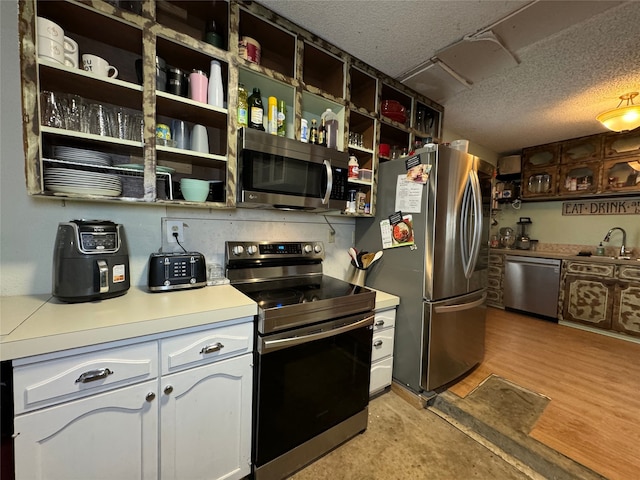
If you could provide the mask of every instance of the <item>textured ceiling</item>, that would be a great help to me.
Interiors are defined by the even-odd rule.
[[[607,131],[594,119],[598,113],[616,107],[622,93],[640,90],[640,1],[597,2],[611,8],[512,52],[520,63],[502,69],[441,101],[445,108],[445,128],[498,153],[511,154],[525,147]],[[303,27],[388,75],[397,78],[424,63],[445,48],[487,27],[531,2],[486,0],[467,1],[401,0],[263,0],[259,1],[280,15]],[[541,19],[541,30],[553,19]],[[581,9],[581,2],[575,1],[575,9]],[[426,89],[421,93],[431,96]]]

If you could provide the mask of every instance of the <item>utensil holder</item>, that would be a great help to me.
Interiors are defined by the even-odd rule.
[[[347,282],[355,285],[364,287],[366,278],[367,270],[360,269],[349,264],[349,269],[347,275]]]

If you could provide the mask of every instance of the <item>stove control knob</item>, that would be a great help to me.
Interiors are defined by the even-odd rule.
[[[249,245],[247,248],[247,254],[250,255],[254,255],[256,252],[257,254],[258,249],[256,245]]]
[[[317,253],[321,253],[322,251],[322,246],[320,244],[316,244],[314,248],[314,252]]]
[[[304,253],[310,254],[313,250],[311,245],[308,244],[304,246]]]
[[[234,246],[232,250],[233,255],[237,256],[241,255],[244,251],[244,247],[240,245],[236,245],[238,246]]]

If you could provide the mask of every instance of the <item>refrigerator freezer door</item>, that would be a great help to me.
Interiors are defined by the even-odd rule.
[[[487,291],[483,290],[469,295],[438,302],[424,302],[424,323],[429,333],[424,345],[423,359],[422,388],[428,391],[432,391],[454,380],[467,372],[482,361],[484,356],[485,321],[486,309],[485,303]]]

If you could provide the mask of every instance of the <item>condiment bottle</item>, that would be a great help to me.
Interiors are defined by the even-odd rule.
[[[338,118],[336,114],[332,112],[332,110],[328,107],[322,115],[322,121],[324,122],[325,130],[325,136],[326,146],[330,148],[337,148],[338,126]]]
[[[277,118],[278,114],[277,105],[277,98],[271,95],[268,99],[268,109],[267,114],[268,118],[267,123],[268,129],[268,133],[273,135],[277,135]]]
[[[285,137],[286,135],[286,104],[284,100],[280,100],[278,103],[277,131],[278,136]]]
[[[222,108],[224,107],[224,96],[222,76],[220,63],[216,60],[211,60],[210,71],[208,86],[208,104],[214,106]]]
[[[356,156],[355,158],[353,155],[349,157],[348,168],[348,178],[353,179],[357,179],[359,176],[359,164]]]
[[[248,99],[249,113],[249,127],[252,128],[264,131],[265,129],[263,123],[264,110],[261,95],[260,89],[254,86],[253,92]]]
[[[247,92],[243,84],[240,82],[238,89],[238,113],[237,111],[238,119],[238,127],[248,127],[248,99]]]
[[[321,122],[319,127],[318,128],[318,139],[317,143],[322,146],[327,146],[326,132],[326,128],[325,119],[321,117]]]
[[[312,123],[309,134],[309,143],[314,144],[318,144],[318,130],[316,124],[317,123],[315,119],[312,119]]]

